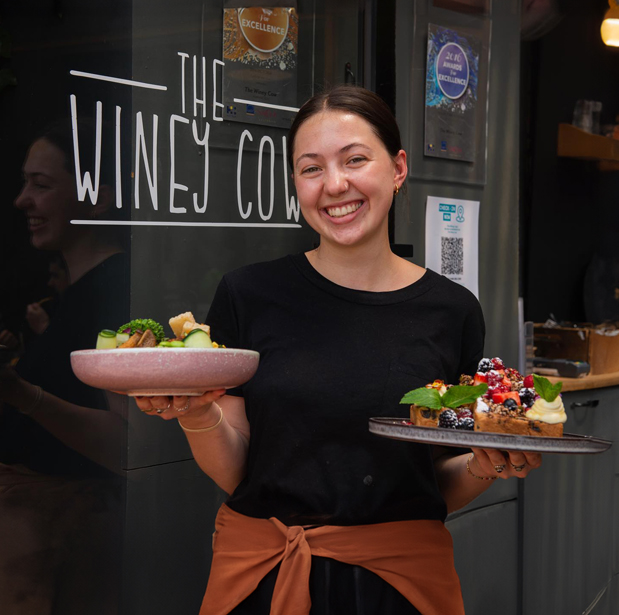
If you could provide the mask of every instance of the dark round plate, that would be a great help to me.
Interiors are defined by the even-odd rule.
[[[591,454],[604,452],[612,445],[611,441],[595,437],[566,433],[562,438],[535,436],[530,436],[484,432],[464,431],[440,428],[416,426],[401,418],[374,417],[369,419],[369,429],[372,433],[392,439],[464,448],[476,447],[518,451],[528,451],[546,453]]]

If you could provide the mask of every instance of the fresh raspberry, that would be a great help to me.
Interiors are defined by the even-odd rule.
[[[503,361],[500,358],[496,357],[492,359],[492,362],[494,369],[499,370],[504,370],[505,368]]]
[[[493,387],[497,385],[503,381],[503,374],[502,374],[495,370],[491,370],[493,371],[488,372],[487,377],[488,386]]]
[[[524,378],[523,382],[523,386],[526,388],[532,388],[534,387],[534,383],[533,376],[529,375]]]
[[[473,416],[472,412],[469,408],[464,408],[457,411],[457,416],[458,420],[460,420],[464,418],[472,418]]]

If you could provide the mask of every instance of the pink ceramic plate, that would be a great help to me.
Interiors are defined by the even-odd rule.
[[[84,383],[94,387],[124,393],[132,396],[153,395],[200,395],[209,390],[236,387],[248,381],[258,369],[259,353],[251,350],[223,348],[213,349],[181,348],[127,348],[121,349],[75,351],[71,353],[71,362],[74,373]]]

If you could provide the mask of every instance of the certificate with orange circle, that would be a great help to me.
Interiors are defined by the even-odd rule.
[[[224,8],[223,41],[224,77],[223,82],[224,106],[224,119],[249,123],[256,123],[288,128],[294,116],[297,99],[298,15],[294,7],[246,7],[246,8]]]

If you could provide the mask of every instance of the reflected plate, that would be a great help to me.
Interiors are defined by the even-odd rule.
[[[133,396],[152,395],[200,395],[209,390],[237,387],[248,381],[258,369],[259,353],[251,350],[224,348],[203,349],[193,348],[126,348],[105,350],[80,350],[71,353],[71,363],[75,376],[87,385]]]
[[[416,426],[401,418],[393,418],[377,417],[369,419],[369,431],[378,435],[394,439],[407,441],[465,448],[476,447],[518,451],[529,451],[547,453],[590,454],[604,452],[612,445],[611,441],[594,437],[566,433],[562,438],[484,432],[464,431],[440,428]]]

